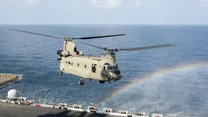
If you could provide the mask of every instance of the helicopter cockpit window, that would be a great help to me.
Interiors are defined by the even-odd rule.
[[[112,66],[108,66],[108,70],[113,70],[113,67]]]
[[[111,66],[109,63],[105,63],[103,66],[103,71],[107,70],[111,71],[115,69],[115,66]]]
[[[118,66],[117,65],[113,66],[108,65],[107,68],[107,70],[111,71],[118,70]]]
[[[117,63],[115,66],[115,69],[119,69]]]

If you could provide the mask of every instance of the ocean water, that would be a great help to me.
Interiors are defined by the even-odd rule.
[[[126,109],[133,113],[142,111],[150,114],[155,113],[161,113],[167,115],[177,116],[184,115],[189,116],[204,117],[208,116],[208,39],[208,26],[162,26],[122,25],[0,25],[0,73],[7,73],[23,74],[24,78],[21,82],[12,85],[0,90],[0,97],[4,97],[9,89],[15,88],[19,91],[19,95],[25,96],[38,102],[49,104],[68,103],[69,105],[76,104],[82,104],[86,109],[88,105],[96,105],[100,110],[104,107],[112,108],[117,111]],[[101,50],[81,44],[80,42],[84,42],[104,47],[115,48],[122,48],[153,45],[158,44],[173,44],[176,46],[140,51],[136,51],[130,52],[124,51],[116,53],[116,59],[120,69],[124,75],[122,79],[116,82],[101,84],[97,81],[93,81],[85,80],[85,85],[80,87],[77,83],[80,77],[66,74],[59,76],[59,63],[57,60],[58,56],[55,51],[62,49],[63,44],[63,40],[16,32],[8,30],[12,28],[24,30],[54,35],[60,35],[72,37],[77,37],[99,35],[123,33],[127,36],[90,40],[76,40],[77,49],[84,51],[85,55],[100,56]]]

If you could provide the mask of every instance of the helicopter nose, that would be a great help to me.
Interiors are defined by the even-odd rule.
[[[118,69],[117,71],[104,71],[103,70],[102,75],[108,78],[108,80],[116,81],[122,78],[123,75],[122,72],[121,73]]]
[[[116,81],[122,78],[123,75],[122,72],[118,71],[120,72],[116,71],[118,72],[111,72],[109,73],[113,80]]]

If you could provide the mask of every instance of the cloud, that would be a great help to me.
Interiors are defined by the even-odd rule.
[[[133,7],[135,5],[137,7],[146,7],[147,6],[147,2],[145,2],[141,0],[133,0],[132,5]]]
[[[199,0],[200,6],[201,7],[208,7],[208,0]]]
[[[11,3],[20,3],[33,4],[39,4],[47,0],[0,0],[0,2]]]
[[[113,8],[119,6],[121,2],[121,0],[91,0],[91,2],[92,4],[97,6],[100,7],[104,7]]]
[[[136,5],[136,7],[141,7],[142,6],[142,2],[137,2]]]
[[[91,3],[96,6],[98,7],[107,8],[111,8],[122,7],[120,6],[125,7],[138,7],[138,8],[142,7],[146,7],[147,5],[147,0],[91,0]],[[195,0],[200,2],[199,3],[200,7],[208,7],[208,0]],[[152,0],[154,1],[161,2],[165,0],[163,0]],[[31,0],[33,1],[35,0]]]
[[[144,0],[91,0],[91,3],[96,6],[106,8],[115,8],[120,6],[131,7],[137,7],[146,6],[147,4],[148,3],[144,2]]]
[[[29,4],[39,4],[45,0],[23,0]]]

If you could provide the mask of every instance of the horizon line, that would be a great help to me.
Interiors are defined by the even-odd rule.
[[[81,24],[83,23],[77,24],[59,24],[53,23],[55,24],[0,24],[1,25],[133,25],[148,26],[155,26],[153,25],[158,26],[208,26],[208,24]]]

